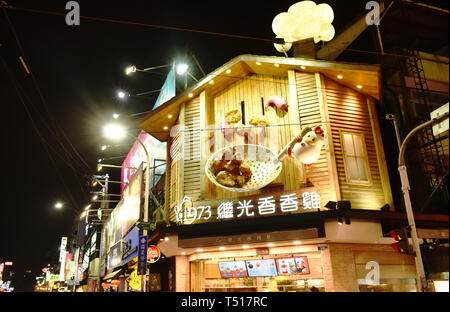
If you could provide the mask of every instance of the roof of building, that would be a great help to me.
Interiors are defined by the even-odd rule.
[[[327,77],[336,81],[363,94],[379,99],[381,94],[380,73],[380,66],[357,63],[350,63],[327,61],[303,58],[291,58],[271,56],[240,55],[210,73],[178,95],[144,116],[138,122],[139,127],[161,141],[166,141],[170,134],[170,129],[175,123],[179,114],[181,104],[196,96],[205,90],[213,94],[223,89],[227,86],[249,75],[256,74],[261,74],[277,76],[286,76],[289,70],[293,70],[312,73],[321,73]],[[362,89],[356,89],[356,85],[361,85]],[[337,79],[338,74],[342,76],[341,79]]]

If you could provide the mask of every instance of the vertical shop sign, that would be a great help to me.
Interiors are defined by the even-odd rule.
[[[146,274],[147,262],[147,236],[140,236],[139,240],[138,253],[138,274],[140,275],[144,275]]]

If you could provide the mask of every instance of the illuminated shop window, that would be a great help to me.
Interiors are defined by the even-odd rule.
[[[343,151],[346,175],[348,183],[361,183],[366,184],[370,183],[370,176],[368,160],[366,149],[365,139],[363,134],[351,133],[347,133],[341,132],[341,140],[343,147]]]

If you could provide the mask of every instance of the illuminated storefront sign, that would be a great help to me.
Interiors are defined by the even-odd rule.
[[[122,243],[122,262],[123,264],[129,262],[132,258],[136,257],[138,252],[139,236],[139,230],[138,228],[134,228],[123,238]]]
[[[181,248],[195,248],[200,246],[204,247],[228,245],[262,243],[278,241],[299,241],[307,239],[312,239],[320,237],[318,228],[309,228],[311,229],[306,229],[286,231],[281,231],[261,233],[253,233],[238,235],[217,236],[211,237],[205,237],[182,239],[178,239],[178,246]]]
[[[120,241],[110,249],[110,252],[108,258],[108,269],[112,269],[122,264],[122,252],[121,250],[122,246],[122,242]]]
[[[244,199],[236,203],[232,201],[221,202],[217,207],[217,212],[215,217],[217,220],[230,219],[234,219],[244,217],[251,217],[272,215],[278,213],[290,213],[302,210],[320,209],[321,205],[321,200],[320,195],[315,190],[310,192],[303,192],[300,201],[297,193],[286,194],[278,197],[272,196],[261,197],[256,200],[248,199]],[[185,196],[183,200],[179,206],[174,207],[176,215],[177,222],[184,224],[191,224],[202,219],[206,221],[212,219],[212,211],[211,206],[206,205],[202,206],[194,207],[192,201],[189,197]]]
[[[139,290],[142,286],[142,278],[138,273],[137,269],[135,269],[127,280],[129,287],[134,290]]]
[[[160,250],[157,246],[151,245],[149,245],[147,251],[147,258],[149,263],[154,263],[158,261],[161,255],[161,251]]]

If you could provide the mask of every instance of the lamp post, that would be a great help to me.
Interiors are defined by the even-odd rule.
[[[407,146],[410,141],[420,130],[438,123],[443,120],[448,118],[449,113],[447,111],[446,113],[430,120],[414,128],[406,137],[401,145],[398,161],[398,169],[400,174],[401,186],[404,195],[405,209],[407,214],[409,226],[411,231],[411,237],[413,245],[413,250],[415,253],[415,261],[417,274],[418,292],[424,292],[428,291],[428,285],[423,264],[422,257],[418,240],[417,229],[415,225],[413,211],[409,192],[410,188],[407,170],[404,157]]]

